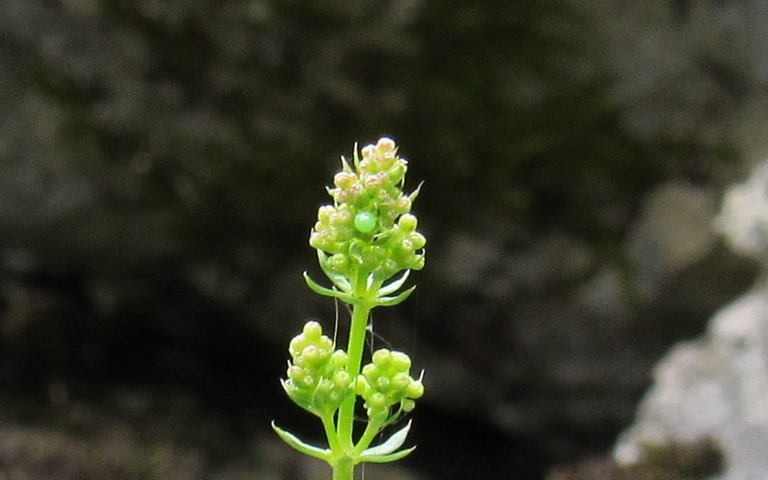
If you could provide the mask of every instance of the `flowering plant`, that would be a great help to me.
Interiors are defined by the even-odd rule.
[[[426,239],[417,229],[417,217],[410,212],[421,186],[408,194],[403,191],[407,166],[407,161],[399,156],[394,140],[384,137],[375,144],[354,152],[352,166],[342,157],[342,169],[334,177],[334,187],[327,189],[334,203],[319,208],[317,221],[311,231],[309,243],[317,252],[320,267],[332,284],[330,288],[322,286],[303,273],[308,287],[318,294],[335,298],[349,305],[351,313],[347,350],[340,349],[323,331],[320,323],[306,322],[301,333],[290,341],[287,373],[282,385],[288,396],[303,409],[320,418],[327,438],[327,448],[311,445],[273,424],[273,428],[284,441],[300,452],[325,461],[331,466],[334,480],[353,480],[355,465],[365,462],[383,463],[398,460],[409,454],[414,447],[402,448],[410,428],[410,422],[379,444],[371,446],[377,434],[415,407],[415,401],[424,394],[423,372],[417,379],[410,375],[411,359],[403,352],[380,349],[372,353],[370,363],[362,365],[366,335],[371,310],[376,307],[398,305],[410,295],[415,287],[402,290],[410,271],[423,269]],[[360,435],[353,434],[357,401],[362,400],[366,415],[366,426]]]

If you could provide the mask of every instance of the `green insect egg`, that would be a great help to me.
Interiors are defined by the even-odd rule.
[[[377,218],[375,214],[370,212],[364,211],[360,211],[354,218],[354,225],[357,230],[363,233],[368,233],[374,230],[376,226],[377,222]]]

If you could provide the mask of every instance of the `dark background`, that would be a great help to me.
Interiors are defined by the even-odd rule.
[[[332,301],[311,295],[300,276],[305,269],[321,278],[307,236],[341,156],[384,135],[393,136],[410,162],[410,189],[426,181],[414,209],[428,241],[426,269],[416,275],[417,293],[400,307],[374,312],[374,343],[404,349],[426,373],[427,394],[413,414],[416,453],[397,467],[366,470],[367,478],[467,479],[540,479],[551,466],[608,453],[617,434],[629,424],[656,361],[673,342],[700,334],[712,312],[748,287],[758,270],[754,262],[731,255],[707,225],[725,186],[741,178],[763,148],[768,13],[760,1],[515,1],[1,0],[0,12],[0,472],[32,478],[327,478],[327,471],[279,444],[269,428],[270,420],[317,439],[320,424],[285,400],[278,380],[284,372],[288,341],[310,317],[333,329],[336,312]],[[677,243],[702,245],[681,260],[666,249],[669,229],[686,233]],[[683,199],[655,209],[647,207],[652,198]],[[686,224],[653,221],[668,214]]]

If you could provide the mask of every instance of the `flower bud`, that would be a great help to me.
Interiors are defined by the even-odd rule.
[[[410,369],[411,365],[411,361],[410,357],[406,354],[402,352],[396,351],[392,351],[391,354],[392,364],[392,368],[397,371],[402,372],[406,372]]]
[[[388,174],[390,182],[394,184],[400,184],[403,180],[405,176],[407,169],[404,161],[400,160],[395,162],[389,169]]]
[[[414,232],[417,227],[418,222],[416,216],[409,213],[401,215],[398,221],[398,226],[404,231],[409,233]]]
[[[372,360],[374,365],[379,368],[387,368],[391,362],[392,358],[391,352],[387,349],[378,349],[372,356]]]
[[[347,353],[342,350],[336,350],[332,355],[330,361],[334,368],[339,369],[345,368],[348,362],[348,357]]]
[[[301,377],[304,372],[303,369],[295,365],[290,365],[287,370],[287,377],[291,379],[297,379]]]
[[[414,380],[406,389],[405,393],[408,398],[414,399],[418,399],[422,397],[424,392],[424,388],[423,383],[419,380]]]
[[[307,342],[304,334],[303,333],[296,336],[290,341],[289,346],[289,353],[294,357],[300,354],[303,349],[306,345]]]
[[[387,407],[387,400],[385,395],[379,392],[375,392],[369,397],[366,403],[369,407],[378,409]]]
[[[381,137],[377,142],[375,149],[379,155],[383,155],[389,152],[393,152],[396,147],[395,141],[388,137]]]
[[[353,183],[357,180],[357,176],[350,172],[342,171],[337,173],[334,177],[334,185],[344,190],[349,189]]]
[[[366,159],[373,157],[375,153],[375,148],[373,145],[369,144],[370,145],[367,145],[361,149],[361,153],[363,158]]]
[[[302,331],[307,341],[311,342],[316,340],[320,338],[322,334],[322,327],[318,322],[314,321],[308,321],[303,327]]]
[[[407,238],[402,240],[398,246],[398,249],[401,254],[405,256],[413,254],[414,250],[414,248],[413,244],[410,239]]]
[[[412,206],[412,202],[410,198],[406,196],[401,196],[396,200],[395,205],[395,210],[399,213],[403,214],[409,212]]]
[[[334,272],[339,273],[345,273],[347,270],[349,262],[347,256],[343,254],[339,253],[331,256],[328,260],[328,265],[330,269]]]
[[[394,375],[391,380],[391,384],[392,388],[401,391],[405,391],[408,387],[414,380],[408,374],[402,371]]]
[[[372,378],[376,375],[377,371],[377,367],[373,364],[367,364],[363,366],[362,371],[362,375],[366,377],[367,378]]]
[[[318,211],[318,221],[323,224],[328,224],[332,215],[335,213],[335,208],[329,205],[325,205],[320,207]]]
[[[363,375],[359,375],[356,380],[354,386],[354,390],[357,395],[365,397],[370,389],[370,386],[367,380]]]
[[[349,388],[352,381],[351,375],[347,371],[342,370],[335,373],[333,379],[334,384],[338,387],[343,388]]]
[[[346,210],[340,210],[330,216],[329,222],[332,226],[336,227],[340,227],[352,224],[352,213],[345,209]]]
[[[369,193],[376,193],[381,189],[384,184],[384,178],[379,174],[367,174],[363,180],[363,184],[365,188],[369,190]]]
[[[385,376],[380,376],[376,381],[376,386],[377,390],[384,391],[388,390],[390,386],[390,380],[389,378]]]
[[[300,357],[303,363],[310,367],[314,366],[321,360],[322,354],[320,349],[314,345],[307,345],[302,351]]]
[[[423,248],[426,244],[426,239],[421,233],[413,231],[415,232],[411,232],[408,238],[411,242],[414,249],[419,250]]]

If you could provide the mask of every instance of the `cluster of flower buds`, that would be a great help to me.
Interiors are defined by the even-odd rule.
[[[365,276],[372,275],[375,280],[383,281],[403,270],[421,270],[424,265],[424,255],[425,237],[417,231],[417,219],[410,211],[419,189],[407,195],[402,191],[408,162],[397,155],[397,147],[392,139],[383,137],[374,145],[368,145],[361,150],[362,160],[355,149],[354,168],[342,157],[342,170],[334,176],[334,188],[327,189],[335,204],[322,206],[318,212],[318,218],[311,233],[309,242],[312,247],[325,254],[320,257],[325,271],[355,279],[361,271]]]
[[[346,370],[348,355],[342,350],[334,350],[334,342],[322,333],[321,324],[310,320],[304,325],[302,333],[294,337],[289,344],[289,351],[292,358],[287,368],[287,379],[282,381],[284,389],[290,398],[301,407],[317,415],[330,413],[338,409],[344,399],[353,393],[353,379]]]
[[[408,355],[402,352],[385,349],[379,349],[373,354],[371,363],[364,366],[355,384],[355,393],[359,395],[364,399],[368,417],[379,424],[383,424],[395,419],[403,412],[409,412],[414,408],[416,399],[420,398],[424,392],[424,387],[421,380],[412,378],[409,372],[411,365],[411,361]],[[391,407],[399,407],[393,412]]]

